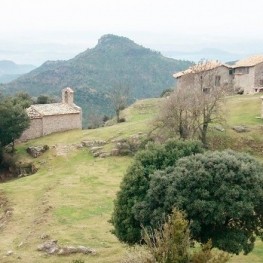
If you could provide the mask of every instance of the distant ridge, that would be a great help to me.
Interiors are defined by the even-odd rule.
[[[1,60],[0,63],[0,83],[6,83],[11,81],[17,78],[21,75],[27,73],[36,68],[35,66],[31,65],[21,64],[17,64],[12,61],[8,60]]]
[[[116,85],[129,85],[132,100],[159,96],[164,89],[174,87],[175,84],[172,75],[174,72],[184,70],[190,66],[193,62],[173,59],[165,57],[159,52],[153,51],[140,45],[125,37],[108,34],[103,36],[98,40],[98,44],[93,49],[88,49],[70,60],[64,61],[48,61],[34,70],[22,76],[8,84],[1,86],[5,93],[14,93],[20,91],[28,92],[31,96],[37,96],[41,94],[59,95],[62,88],[69,86],[75,90],[76,103],[82,107],[84,112],[84,118],[87,119],[88,113],[92,111],[96,111],[102,114],[110,114],[113,112],[109,103],[107,92]]]

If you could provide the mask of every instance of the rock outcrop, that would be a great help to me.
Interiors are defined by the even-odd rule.
[[[43,145],[45,146],[31,146],[26,149],[27,153],[31,155],[33,158],[37,158],[38,157],[48,150],[49,148],[49,146],[47,145]]]
[[[96,251],[93,249],[83,246],[59,246],[57,240],[50,240],[38,246],[37,250],[40,251],[46,252],[47,254],[56,255],[66,255],[78,253],[87,254],[96,254]]]

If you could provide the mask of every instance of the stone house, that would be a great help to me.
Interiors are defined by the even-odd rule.
[[[28,115],[30,119],[30,127],[24,131],[19,140],[26,140],[35,138],[50,134],[52,133],[65,131],[75,129],[82,129],[82,112],[81,108],[74,104],[74,91],[68,87],[62,90],[62,103],[42,104],[36,104],[32,105],[26,110]]]
[[[212,88],[217,87],[227,86],[227,88],[232,88],[233,82],[233,71],[231,67],[225,64],[220,63],[217,61],[206,61],[197,64],[184,71],[179,72],[172,75],[177,79],[176,88],[190,87],[194,88],[195,87],[202,87],[203,91],[207,91]]]
[[[263,90],[263,55],[258,55],[256,56],[248,57],[248,58],[241,60],[240,59],[237,63],[231,67],[233,67],[234,81],[234,89],[244,91],[245,94],[249,94],[257,92],[262,92]]]
[[[263,92],[263,55],[255,55],[242,60],[240,60],[233,65],[224,64],[217,62],[213,62],[203,63],[206,67],[202,67],[202,63],[197,64],[184,71],[172,75],[176,78],[177,82],[176,86],[178,88],[190,86],[196,86],[202,77],[206,75],[210,75],[210,85],[218,86],[227,85],[229,92],[242,92],[246,94],[251,94],[257,92]]]

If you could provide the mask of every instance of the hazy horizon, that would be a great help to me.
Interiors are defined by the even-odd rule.
[[[143,46],[158,51],[167,56],[183,59],[189,59],[198,60],[198,54],[202,55],[200,51],[205,50],[204,54],[213,56],[213,48],[216,56],[220,54],[226,58],[236,59],[254,54],[263,53],[263,36],[258,35],[261,31],[261,1],[255,0],[251,3],[244,0],[234,1],[221,0],[220,3],[204,0],[196,2],[192,0],[179,1],[173,0],[164,0],[160,3],[147,0],[122,1],[118,0],[107,1],[103,0],[92,1],[77,0],[73,1],[69,0],[46,1],[36,0],[2,0],[0,14],[0,60],[11,60],[19,64],[32,64],[38,66],[48,60],[66,60],[72,58],[79,53],[95,46],[99,38],[105,34],[113,34],[126,37]],[[212,54],[208,54],[207,49],[210,49]]]

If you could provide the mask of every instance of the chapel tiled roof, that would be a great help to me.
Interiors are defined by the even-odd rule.
[[[63,103],[54,103],[50,104],[39,104],[31,105],[27,110],[28,115],[31,119],[40,118],[43,116],[59,115],[70,114],[75,114],[80,112],[80,108],[76,106],[76,107]]]
[[[258,64],[263,62],[263,55],[255,55],[250,57],[249,57],[238,61],[233,67],[249,67],[254,66]]]

